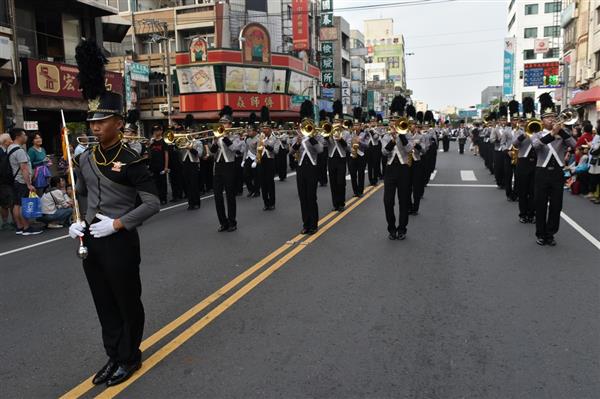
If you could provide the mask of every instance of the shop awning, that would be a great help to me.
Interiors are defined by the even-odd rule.
[[[123,17],[116,15],[111,15],[102,17],[102,22],[103,38],[105,42],[121,43],[128,32],[131,26],[131,22]]]
[[[578,105],[588,103],[594,103],[600,100],[600,86],[596,86],[584,91],[578,92],[570,102],[571,105]]]

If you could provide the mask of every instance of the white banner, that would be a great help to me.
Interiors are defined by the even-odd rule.
[[[542,39],[534,39],[534,53],[538,54],[539,53],[546,54],[549,50],[550,42],[548,38],[544,38]]]

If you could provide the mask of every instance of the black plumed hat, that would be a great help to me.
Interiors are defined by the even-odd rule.
[[[500,119],[505,118],[507,117],[508,113],[508,109],[506,105],[504,104],[500,104],[498,110],[498,116]]]
[[[301,119],[307,118],[314,119],[314,111],[313,102],[309,100],[305,100],[301,105],[300,110],[300,115]]]
[[[434,116],[432,111],[428,110],[424,113],[423,120],[426,124],[430,124],[434,123]]]
[[[354,107],[353,110],[353,116],[354,120],[361,121],[362,121],[363,111],[361,107]]]
[[[541,108],[541,117],[544,118],[550,116],[556,116],[555,105],[553,100],[550,94],[548,93],[543,93],[543,94],[539,96],[539,100]]]
[[[337,100],[333,102],[333,107],[332,105],[333,110],[333,114],[334,114],[336,118],[343,119],[343,106],[341,101],[339,100]]]
[[[511,100],[508,104],[508,108],[510,113],[511,119],[518,119],[519,117],[519,102],[515,100]]]
[[[233,110],[230,106],[226,105],[222,109],[219,113],[220,118],[219,122],[222,123],[232,123],[233,121]]]
[[[255,112],[251,112],[248,119],[248,123],[250,127],[254,126],[257,121],[257,116]]]
[[[410,104],[406,106],[406,113],[408,118],[411,119],[415,120],[417,115],[416,108],[411,104]]]
[[[418,111],[416,114],[416,119],[419,124],[422,124],[424,120],[424,113],[422,111]]]
[[[535,103],[533,98],[531,97],[525,97],[522,102],[523,104],[523,117],[529,119],[535,117]]]
[[[267,106],[263,106],[260,111],[260,115],[261,123],[263,126],[270,125],[270,112],[268,107]]]

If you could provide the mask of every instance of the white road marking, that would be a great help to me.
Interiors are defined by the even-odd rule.
[[[435,169],[432,173],[430,177],[430,181],[433,181],[435,178],[437,174],[437,169]]]
[[[600,241],[578,224],[566,214],[563,212],[561,212],[561,217],[572,227],[580,234],[599,250],[600,250]]]
[[[462,182],[463,181],[477,181],[477,178],[476,178],[474,173],[473,170],[461,170],[460,173]]]
[[[62,239],[69,238],[69,235],[62,236],[47,240],[37,243],[22,247],[0,253],[0,257],[8,255],[19,252],[39,246],[51,243]],[[186,205],[187,205],[187,202],[184,202],[167,207],[160,209],[160,212],[166,211]],[[200,198],[205,199],[213,198],[215,194],[211,194]],[[295,176],[296,172],[287,173],[287,177]]]

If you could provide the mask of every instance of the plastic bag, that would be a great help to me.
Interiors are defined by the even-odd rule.
[[[27,219],[32,219],[37,218],[42,216],[42,205],[40,199],[35,192],[30,192],[29,197],[27,198],[21,198],[22,216]]]

